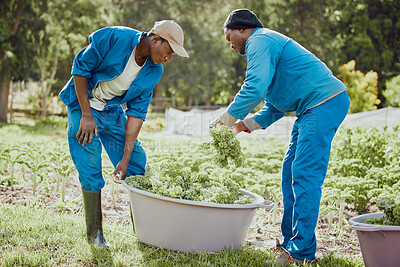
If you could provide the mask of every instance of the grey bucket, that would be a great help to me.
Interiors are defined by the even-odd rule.
[[[216,252],[226,249],[238,250],[244,242],[249,227],[257,209],[262,208],[269,210],[273,208],[274,203],[264,199],[260,196],[251,192],[245,190],[241,190],[241,195],[247,195],[255,201],[251,204],[225,204],[209,203],[179,199],[161,196],[135,188],[123,181],[119,183],[129,190],[130,202],[133,214],[134,225],[137,238],[143,243],[153,246],[177,251],[188,252],[196,252],[200,251],[211,252]]]
[[[379,219],[385,216],[383,212],[378,212],[380,213],[367,214],[354,217],[349,220],[352,229],[356,230],[360,245],[365,266],[368,267],[400,267],[400,226],[374,225],[364,223],[373,217]]]

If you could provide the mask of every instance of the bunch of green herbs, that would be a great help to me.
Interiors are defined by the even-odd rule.
[[[225,126],[221,125],[218,125],[214,128],[210,129],[210,136],[214,139],[210,141],[202,144],[201,147],[205,149],[210,149],[214,150],[215,154],[214,160],[217,165],[222,168],[227,168],[229,159],[234,163],[236,167],[242,166],[244,159],[243,155],[239,141],[235,138],[235,131]]]
[[[139,175],[128,177],[126,180],[127,184],[139,189],[143,190],[163,196],[182,199],[204,202],[218,203],[223,204],[249,204],[253,200],[247,196],[241,196],[239,184],[227,176],[222,175],[217,177],[210,176],[206,171],[193,172],[190,168],[173,161],[167,161],[158,164],[152,169],[147,168],[145,175]]]
[[[377,205],[379,209],[384,211],[385,215],[385,216],[379,219],[375,218],[372,218],[365,223],[377,225],[383,225],[400,226],[400,205],[395,203],[393,200],[383,198],[377,201]]]

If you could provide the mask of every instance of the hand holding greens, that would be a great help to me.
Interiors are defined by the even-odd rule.
[[[202,144],[202,148],[207,149],[211,149],[215,151],[215,157],[214,159],[217,165],[222,168],[226,168],[228,165],[228,159],[234,162],[235,166],[238,167],[242,166],[244,159],[243,153],[242,153],[239,141],[235,138],[235,131],[225,126],[218,125],[214,128],[210,129],[210,136],[214,139],[206,143]]]

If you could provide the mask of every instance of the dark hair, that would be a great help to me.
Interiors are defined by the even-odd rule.
[[[152,37],[153,36],[157,34],[155,34],[150,32],[148,33],[147,34],[148,37]],[[166,41],[165,39],[158,35],[160,37],[161,41],[162,44],[165,40]]]

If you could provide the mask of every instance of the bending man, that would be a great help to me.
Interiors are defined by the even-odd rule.
[[[82,49],[75,58],[72,69],[72,77],[60,93],[60,97],[68,109],[68,139],[71,157],[78,171],[83,195],[88,241],[98,247],[106,247],[110,244],[103,238],[101,203],[101,190],[105,184],[102,172],[101,152],[103,145],[115,169],[114,176],[119,175],[119,179],[125,180],[126,176],[145,174],[146,154],[137,137],[147,113],[152,96],[153,89],[160,79],[163,71],[162,63],[169,62],[174,53],[182,57],[189,57],[183,46],[184,35],[181,28],[176,22],[169,20],[156,22],[149,33],[139,31],[126,27],[109,27],[98,30],[89,36],[89,45]],[[121,104],[126,103],[127,108],[124,112]]]
[[[315,229],[318,217],[321,194],[321,187],[325,178],[329,159],[332,140],[338,128],[344,119],[348,111],[350,103],[344,84],[336,78],[323,62],[295,41],[275,31],[265,28],[254,13],[245,9],[232,11],[225,22],[224,27],[226,40],[231,43],[231,48],[237,53],[245,55],[247,62],[246,78],[241,88],[230,105],[211,126],[222,124],[234,128],[237,133],[244,131],[251,132],[257,129],[265,129],[284,116],[288,112],[295,112],[297,119],[293,126],[289,148],[285,156],[282,169],[282,185],[284,212],[281,227],[283,238],[283,242],[276,244],[284,252],[277,259],[277,264],[283,264],[289,262],[315,259],[316,245]],[[263,99],[266,105],[252,117],[245,118]]]

